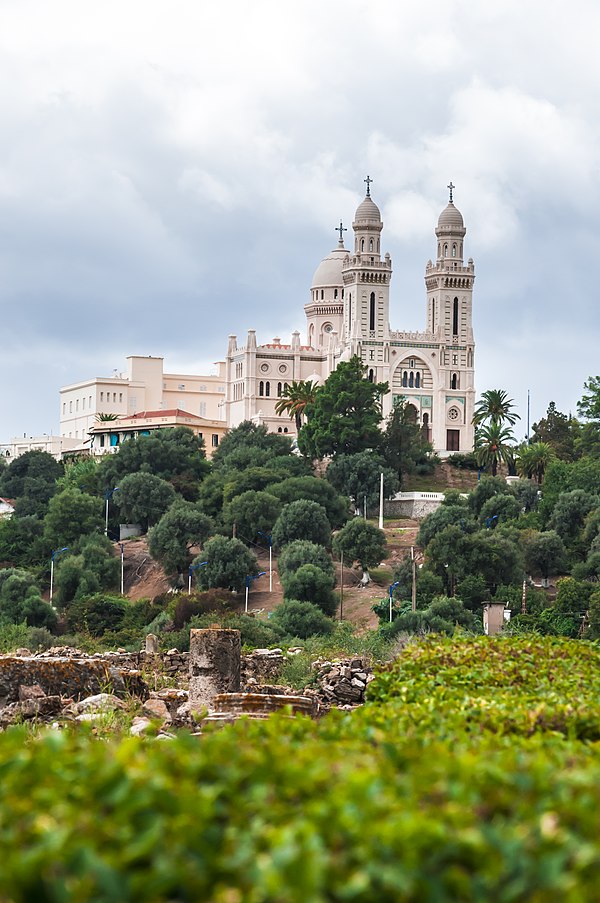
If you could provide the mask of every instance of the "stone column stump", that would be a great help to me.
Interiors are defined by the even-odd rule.
[[[241,642],[239,630],[215,628],[208,629],[192,629],[190,633],[190,660],[189,707],[193,712],[205,708],[212,709],[214,697],[218,694],[240,691]]]

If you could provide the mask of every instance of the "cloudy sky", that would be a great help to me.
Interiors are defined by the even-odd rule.
[[[59,386],[124,369],[127,354],[162,355],[170,372],[204,372],[225,353],[227,335],[256,328],[262,342],[304,327],[303,308],[316,264],[335,246],[334,228],[341,218],[349,227],[368,172],[384,221],[382,250],[391,252],[394,266],[390,320],[393,329],[423,329],[425,316],[424,265],[435,253],[434,227],[452,179],[468,231],[465,257],[474,256],[477,276],[474,299],[477,389],[503,387],[514,397],[524,418],[530,388],[532,421],[542,416],[550,400],[573,413],[586,377],[598,373],[599,290],[587,277],[599,253],[600,163],[600,4],[595,0],[505,0],[496,4],[471,0],[380,0],[368,5],[350,0],[251,0],[52,0],[0,0],[0,439],[58,431]]]

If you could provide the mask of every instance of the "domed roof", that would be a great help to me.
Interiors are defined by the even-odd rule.
[[[368,194],[357,208],[354,219],[355,222],[370,222],[381,223],[381,214],[379,209]]]
[[[348,254],[348,250],[340,244],[337,248],[324,258],[318,266],[313,276],[311,288],[342,285],[342,271],[343,263]]]
[[[462,215],[459,211],[451,201],[444,210],[440,214],[438,222],[438,228],[445,227],[464,229],[464,223]]]

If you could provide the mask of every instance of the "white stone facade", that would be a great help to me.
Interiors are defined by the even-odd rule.
[[[245,346],[238,347],[236,336],[230,335],[225,366],[227,422],[231,427],[248,418],[267,425],[270,430],[295,434],[294,420],[275,415],[275,406],[287,382],[309,379],[321,384],[339,363],[357,354],[363,361],[371,381],[388,382],[390,390],[384,399],[384,415],[389,415],[395,400],[402,395],[413,408],[414,415],[440,456],[472,450],[474,438],[472,420],[475,398],[474,375],[474,341],[472,325],[472,296],[475,273],[471,257],[464,264],[464,221],[452,198],[440,215],[436,229],[436,262],[428,261],[425,272],[426,302],[425,329],[421,332],[394,331],[390,328],[389,315],[392,262],[389,254],[380,254],[383,225],[380,212],[370,195],[369,179],[366,196],[357,209],[353,223],[353,250],[346,249],[341,236],[337,246],[319,265],[313,277],[309,299],[305,306],[307,343],[301,344],[299,331],[294,332],[290,344],[283,344],[278,337],[268,344],[257,345],[255,331],[250,328]]]
[[[163,371],[163,357],[129,356],[128,360],[128,372],[110,377],[95,377],[60,389],[60,432],[63,437],[78,439],[80,443],[89,441],[89,434],[99,414],[117,414],[120,418],[143,412],[178,409],[210,421],[223,421],[225,417],[225,366],[223,362],[216,363],[217,373],[208,375],[171,374]]]

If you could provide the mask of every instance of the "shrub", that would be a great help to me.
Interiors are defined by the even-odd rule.
[[[284,595],[286,599],[294,599],[313,603],[327,615],[333,615],[337,607],[337,601],[333,593],[334,577],[312,564],[306,564],[280,578],[284,589]]]
[[[274,610],[270,619],[270,623],[274,624],[291,637],[297,637],[303,639],[315,635],[327,635],[333,631],[333,623],[318,606],[308,601],[288,599]]]
[[[331,540],[331,527],[323,507],[316,502],[305,500],[299,500],[287,504],[283,509],[274,526],[272,534],[273,545],[278,548],[296,540],[307,540],[329,548]]]
[[[322,546],[306,540],[296,540],[286,545],[279,556],[278,561],[278,571],[281,579],[297,570],[301,566],[305,564],[311,564],[317,567],[334,578],[335,574],[334,566],[330,556]]]

